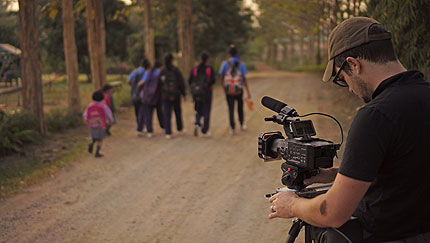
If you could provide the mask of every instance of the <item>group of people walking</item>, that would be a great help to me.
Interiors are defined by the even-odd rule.
[[[136,119],[138,135],[153,137],[153,114],[156,110],[159,125],[164,131],[166,139],[172,138],[172,131],[171,118],[174,111],[177,130],[180,134],[184,132],[182,115],[181,98],[185,100],[186,94],[185,82],[181,71],[173,65],[174,58],[172,54],[167,54],[164,59],[164,66],[156,60],[153,64],[145,58],[139,67],[130,74],[128,81],[131,87],[131,99],[133,103]],[[210,137],[210,118],[213,95],[213,87],[216,82],[216,74],[213,68],[208,64],[210,56],[206,53],[202,53],[200,63],[191,70],[188,81],[192,98],[194,102],[195,117],[194,128],[194,136],[199,136],[199,132],[204,137]],[[236,136],[236,128],[234,116],[234,110],[236,102],[241,131],[246,129],[244,122],[244,92],[246,92],[246,99],[250,100],[250,94],[246,79],[247,71],[245,63],[240,60],[236,47],[231,46],[229,52],[230,58],[222,63],[219,72],[226,97],[229,114],[229,120],[232,134]],[[112,93],[114,88],[108,84],[100,90],[93,92],[92,101],[85,110],[84,115],[90,134],[91,140],[87,150],[92,153],[96,144],[95,157],[102,157],[101,150],[104,138],[111,135],[110,128],[115,122],[114,114],[115,110]]]
[[[173,65],[173,54],[167,54],[164,59],[164,65],[162,68],[160,63],[156,61],[152,65],[146,58],[142,61],[141,66],[134,70],[129,76],[128,81],[131,87],[131,97],[134,107],[136,119],[138,135],[153,137],[153,111],[157,110],[157,116],[160,128],[164,129],[165,136],[169,139],[172,137],[172,130],[171,119],[173,110],[176,120],[176,127],[179,134],[183,133],[184,129],[182,116],[181,99],[186,97],[185,82],[181,71]],[[211,136],[209,130],[211,109],[213,94],[213,87],[216,81],[216,77],[214,69],[208,64],[209,56],[207,53],[202,53],[200,63],[191,70],[188,81],[194,104],[195,113],[194,136],[198,136],[200,132],[205,137]],[[234,110],[235,104],[237,102],[240,127],[243,131],[247,128],[244,122],[243,101],[244,91],[246,91],[247,99],[250,99],[250,94],[246,79],[247,71],[245,63],[240,61],[236,47],[231,46],[229,52],[230,58],[222,63],[219,72],[226,96],[229,112],[229,117],[232,134],[236,135],[236,128],[234,118]]]

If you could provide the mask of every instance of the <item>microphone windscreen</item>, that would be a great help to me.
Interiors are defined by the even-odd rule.
[[[274,111],[279,113],[280,112],[282,108],[286,106],[286,104],[270,97],[266,96],[264,96],[261,101],[262,105]]]

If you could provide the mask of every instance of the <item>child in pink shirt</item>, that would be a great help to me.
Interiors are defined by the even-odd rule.
[[[113,122],[113,118],[112,113],[108,106],[102,103],[103,99],[104,99],[104,95],[102,91],[97,91],[93,93],[92,98],[94,102],[90,103],[85,110],[84,115],[84,119],[86,120],[87,126],[89,129],[90,135],[92,140],[88,147],[88,150],[91,154],[93,151],[94,144],[97,143],[95,157],[101,157],[103,156],[100,152],[102,145],[103,139],[107,136],[106,131],[106,127]]]

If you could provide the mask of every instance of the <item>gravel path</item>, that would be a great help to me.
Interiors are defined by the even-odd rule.
[[[85,154],[80,159],[58,173],[55,178],[46,181],[0,203],[0,242],[203,242],[207,243],[232,242],[285,242],[291,220],[279,219],[267,220],[269,205],[263,195],[280,186],[280,161],[265,163],[257,157],[257,139],[259,132],[283,129],[277,125],[263,122],[263,118],[274,114],[260,105],[261,96],[267,95],[277,98],[294,107],[301,114],[313,112],[325,112],[337,117],[344,126],[345,134],[360,102],[345,90],[321,83],[319,75],[276,72],[267,67],[249,75],[249,81],[254,103],[254,111],[245,110],[247,132],[239,131],[237,137],[230,134],[225,97],[219,87],[215,89],[211,121],[212,138],[197,138],[192,136],[193,122],[193,106],[189,98],[183,105],[186,135],[178,135],[175,129],[173,139],[165,139],[155,121],[155,136],[151,138],[138,137],[135,132],[134,118],[131,109],[119,115],[118,124],[112,128],[113,136],[105,141],[104,156],[101,160]],[[334,122],[324,117],[312,117],[319,137],[340,142],[339,130]],[[304,242],[301,237],[295,242]]]

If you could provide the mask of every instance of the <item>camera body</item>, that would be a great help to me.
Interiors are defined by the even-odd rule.
[[[325,140],[317,138],[313,138],[310,140],[305,139],[289,138],[285,139],[279,131],[274,132],[267,132],[259,134],[258,143],[258,156],[266,161],[270,161],[278,159],[284,159],[285,161],[281,167],[283,173],[281,183],[291,189],[300,190],[304,188],[303,180],[312,176],[318,174],[319,168],[329,168],[333,166],[333,159],[339,147],[338,144]]]
[[[265,121],[271,121],[283,125],[287,138],[284,137],[280,131],[261,133],[258,138],[258,155],[265,161],[269,161],[281,159],[286,161],[280,166],[283,173],[282,178],[282,184],[293,190],[300,191],[306,187],[303,182],[303,180],[319,173],[319,168],[329,168],[333,166],[333,158],[337,155],[337,151],[340,147],[340,145],[327,140],[314,137],[316,133],[315,129],[311,120],[302,120],[298,119],[298,113],[292,108],[281,102],[275,100],[269,97],[264,97],[262,103],[267,107],[275,111],[279,112],[279,114],[265,119]],[[268,105],[265,105],[264,99],[270,101]]]

